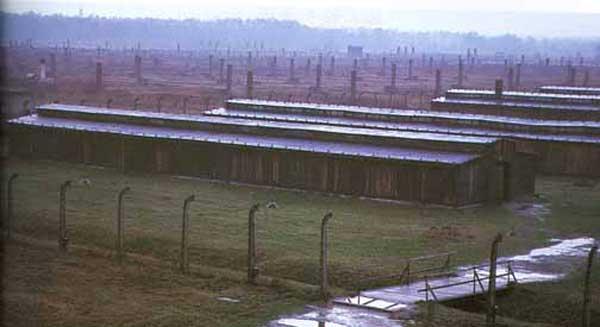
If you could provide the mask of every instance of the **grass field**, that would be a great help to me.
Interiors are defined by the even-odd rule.
[[[183,319],[200,319],[205,312],[207,318],[191,325],[254,326],[259,322],[313,300],[312,295],[291,293],[276,287],[251,288],[239,281],[207,275],[197,267],[220,268],[243,275],[245,270],[248,210],[253,203],[276,202],[278,208],[261,210],[257,217],[260,273],[273,277],[310,284],[318,284],[320,221],[325,212],[332,211],[334,216],[330,224],[330,273],[332,285],[340,289],[352,290],[366,277],[399,273],[405,258],[447,251],[456,251],[456,263],[478,263],[486,258],[490,241],[498,231],[509,235],[501,245],[501,255],[517,253],[542,244],[550,237],[590,236],[600,238],[600,187],[596,181],[546,177],[538,179],[536,199],[526,203],[465,209],[427,208],[352,198],[219,183],[169,176],[126,174],[113,170],[53,162],[12,159],[4,163],[4,177],[14,172],[20,173],[14,188],[15,202],[13,228],[18,234],[55,244],[58,231],[58,192],[60,183],[68,179],[75,181],[67,196],[67,219],[72,246],[99,249],[103,255],[82,253],[74,257],[46,259],[57,256],[45,250],[36,258],[36,251],[22,245],[12,245],[7,249],[25,253],[21,259],[33,260],[40,270],[52,269],[48,274],[37,270],[25,273],[14,272],[23,280],[24,289],[9,293],[9,304],[22,294],[31,294],[25,281],[30,274],[41,274],[51,279],[37,287],[47,296],[74,302],[63,308],[45,307],[43,314],[49,325],[86,325],[136,325],[132,321],[151,321],[150,325],[189,325]],[[150,302],[147,306],[133,307],[129,318],[103,321],[100,317],[79,321],[82,312],[74,310],[72,320],[52,320],[57,312],[69,311],[68,307],[111,310],[124,306],[128,297]],[[125,201],[125,246],[131,256],[126,268],[118,269],[114,261],[117,192],[126,185],[132,189]],[[192,266],[190,277],[177,274],[182,203],[189,194],[197,195],[190,208],[190,259]],[[81,281],[91,289],[102,288],[90,304],[83,302],[89,295],[80,299],[62,288]],[[234,305],[213,300],[218,293],[246,297],[252,301]],[[137,256],[154,258],[161,265],[151,269],[138,262]],[[170,292],[175,292],[179,306],[173,309],[163,302],[170,298]],[[108,280],[111,286],[105,290],[101,287]],[[164,308],[164,312],[154,312],[155,307]],[[37,261],[50,262],[47,268]],[[123,301],[117,295],[125,292]],[[80,183],[85,178],[91,183]]]

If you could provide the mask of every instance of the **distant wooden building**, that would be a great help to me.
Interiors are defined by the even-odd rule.
[[[560,94],[581,95],[585,95],[600,96],[600,88],[586,87],[562,86],[539,86],[539,92],[544,93]]]
[[[600,96],[594,95],[584,95],[519,92],[496,92],[492,90],[479,90],[451,89],[446,92],[445,96],[431,100],[431,110],[444,111],[514,117],[553,120],[594,121],[600,121]]]
[[[494,137],[462,136],[428,132],[398,131],[371,128],[207,116],[195,116],[131,111],[53,104],[38,107],[36,114],[9,121],[11,152],[16,155],[99,165],[121,169],[202,177],[206,178],[367,197],[453,206],[460,206],[490,201],[496,202],[533,192],[535,173],[528,157],[517,152],[514,142]]]
[[[517,150],[538,155],[539,172],[550,174],[562,174],[580,176],[600,176],[600,95],[595,95],[596,90],[589,88],[561,87],[545,87],[543,93],[509,92],[478,90],[448,90],[445,96],[432,100],[432,113],[443,115],[464,126],[472,126],[468,135],[480,135],[483,129],[489,135],[504,137],[517,141]],[[471,115],[473,121],[468,123],[461,118],[451,118],[463,115]]]
[[[295,122],[372,128],[387,130],[441,133],[443,134],[501,138],[516,141],[516,151],[528,153],[535,156],[538,171],[548,174],[560,174],[580,176],[600,176],[600,122],[588,121],[564,121],[450,112],[403,109],[373,108],[335,105],[294,103],[254,100],[228,100],[227,109],[215,109],[205,114],[223,117]]]
[[[0,112],[3,121],[13,118],[30,114],[33,107],[33,94],[28,90],[20,88],[0,88]]]

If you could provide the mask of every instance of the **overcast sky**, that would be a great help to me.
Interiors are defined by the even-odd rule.
[[[600,36],[600,0],[478,0],[328,0],[214,0],[208,1],[196,0],[9,0],[4,0],[4,11],[19,12],[33,11],[47,14],[60,13],[68,15],[77,15],[81,12],[86,16],[90,14],[104,16],[211,19],[220,18],[268,18],[291,19],[311,26],[324,27],[376,27],[415,31],[420,30],[444,30],[468,32],[475,31],[485,34],[496,34],[511,33],[524,35],[571,36]],[[423,15],[416,15],[411,11],[433,11],[438,13]],[[503,15],[481,15],[481,12],[495,12]],[[588,15],[569,15],[562,17],[557,14],[576,13]],[[443,16],[437,11],[454,12]]]

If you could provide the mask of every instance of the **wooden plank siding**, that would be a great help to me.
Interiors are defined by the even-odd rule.
[[[378,159],[336,155],[316,154],[290,150],[264,149],[234,145],[223,145],[193,141],[155,139],[49,128],[14,126],[11,130],[11,152],[16,155],[68,161],[103,166],[131,171],[191,176],[254,184],[375,198],[455,206],[483,202],[487,200],[486,160],[475,160],[462,165],[458,165]]]

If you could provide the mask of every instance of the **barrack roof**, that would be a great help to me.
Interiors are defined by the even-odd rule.
[[[528,102],[562,104],[581,106],[587,106],[600,107],[600,96],[596,95],[564,94],[545,93],[535,92],[509,91],[503,91],[500,97],[497,96],[494,90],[480,89],[448,89],[445,94],[447,99],[464,98],[501,101]]]
[[[321,104],[246,99],[235,99],[233,100],[228,100],[228,103],[239,105],[234,110],[244,110],[257,111],[257,109],[277,109],[277,111],[296,112],[304,112],[308,114],[318,114],[323,113],[338,116],[350,116],[358,118],[384,118],[405,117],[418,119],[422,118],[475,121],[518,125],[525,126],[571,127],[581,127],[600,128],[600,122],[594,121],[570,120],[553,120],[491,115],[425,110],[384,108]]]
[[[512,131],[497,130],[473,127],[451,126],[442,126],[431,123],[419,122],[397,122],[381,120],[365,119],[359,119],[335,116],[320,116],[306,115],[295,113],[285,113],[258,111],[228,109],[220,108],[205,112],[206,115],[235,118],[241,118],[259,120],[296,122],[315,124],[321,124],[341,126],[362,127],[378,129],[410,131],[421,132],[442,133],[456,135],[467,135],[474,136],[519,138],[533,140],[600,144],[600,136],[575,135],[561,134],[550,134],[548,133],[540,134]]]
[[[475,154],[441,151],[432,151],[419,149],[339,142],[282,137],[263,136],[191,129],[185,129],[110,122],[103,122],[65,118],[46,117],[35,114],[11,120],[7,123],[12,125],[27,126],[76,131],[90,132],[148,138],[199,142],[251,147],[269,149],[284,150],[357,157],[437,164],[457,165],[466,163],[481,157]]]
[[[59,114],[64,118],[80,119],[81,115],[105,119],[126,118],[133,119],[132,123],[160,125],[176,122],[209,124],[217,126],[232,126],[238,128],[248,127],[298,131],[305,132],[316,132],[349,136],[362,136],[386,138],[399,140],[426,141],[444,143],[469,144],[477,144],[481,145],[492,144],[498,141],[498,138],[492,137],[450,135],[441,133],[406,131],[384,130],[360,127],[353,127],[278,121],[264,121],[249,119],[229,118],[201,115],[188,115],[165,113],[135,111],[59,104],[38,106],[38,114],[43,115],[49,113]]]

